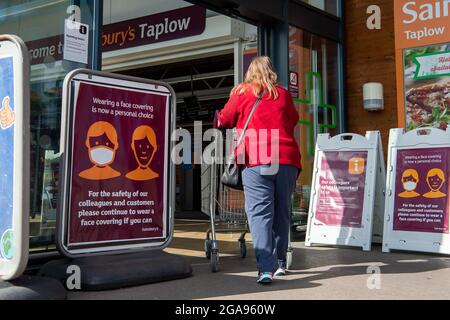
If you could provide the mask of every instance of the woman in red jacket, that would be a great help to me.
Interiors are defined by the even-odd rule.
[[[257,57],[252,62],[246,75],[245,82],[237,86],[232,90],[230,98],[224,108],[218,115],[218,126],[222,128],[236,128],[238,132],[242,130],[258,98],[263,97],[249,123],[242,146],[238,146],[237,151],[238,163],[242,163],[244,167],[242,174],[245,196],[245,205],[258,266],[258,283],[271,283],[274,276],[283,276],[286,272],[286,261],[289,234],[291,199],[301,167],[301,161],[299,148],[294,136],[294,130],[299,120],[299,116],[290,93],[277,84],[277,76],[269,57]]]

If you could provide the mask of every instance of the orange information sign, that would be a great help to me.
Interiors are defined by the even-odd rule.
[[[450,0],[423,0],[419,1],[401,0],[394,0],[397,83],[399,126],[404,127],[409,130],[421,127],[432,127],[447,128],[450,121]]]

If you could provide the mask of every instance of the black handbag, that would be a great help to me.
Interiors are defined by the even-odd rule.
[[[240,167],[236,162],[234,152],[232,152],[230,156],[224,165],[224,169],[223,174],[221,178],[221,183],[226,186],[235,189],[239,190],[243,190],[242,175],[242,171]],[[258,98],[253,107],[244,126],[241,134],[236,145],[235,149],[237,149],[243,141],[247,129],[251,119],[257,107],[261,101],[264,96],[266,91],[264,91],[262,95]]]

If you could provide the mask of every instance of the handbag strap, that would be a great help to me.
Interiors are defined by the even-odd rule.
[[[263,90],[265,91],[259,96],[254,105],[251,111],[243,128],[243,130],[236,146],[236,148],[239,147],[243,140],[247,129],[255,111],[262,100],[267,90]]]

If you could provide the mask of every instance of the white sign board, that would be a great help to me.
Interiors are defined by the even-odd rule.
[[[382,189],[377,191],[377,186],[384,184],[383,155],[381,149],[380,132],[367,132],[366,137],[354,134],[344,134],[331,138],[329,134],[318,135],[315,159],[311,198],[306,239],[306,247],[315,244],[336,245],[362,247],[366,252],[371,250],[375,200],[379,202],[378,207],[384,202]]]
[[[377,154],[378,154],[377,164],[376,168],[377,172],[376,177],[375,197],[374,208],[373,223],[372,234],[372,242],[375,243],[382,244],[383,239],[384,221],[385,204],[386,172],[385,160],[381,135],[377,132],[379,137],[378,148]]]
[[[390,252],[390,250],[403,250],[446,254],[450,254],[449,215],[449,206],[450,150],[450,130],[444,131],[439,129],[431,128],[429,129],[417,129],[407,133],[402,129],[392,129],[390,133],[389,145],[388,168],[386,188],[386,195],[383,247],[383,252]]]
[[[88,64],[89,33],[89,25],[80,23],[75,21],[67,20],[66,19],[64,37],[64,42],[63,59],[75,62],[84,64]]]
[[[25,269],[28,260],[29,232],[29,142],[29,70],[28,51],[22,40],[14,36],[6,35],[0,35],[0,142],[2,153],[0,165],[0,280],[10,280],[19,277]]]

